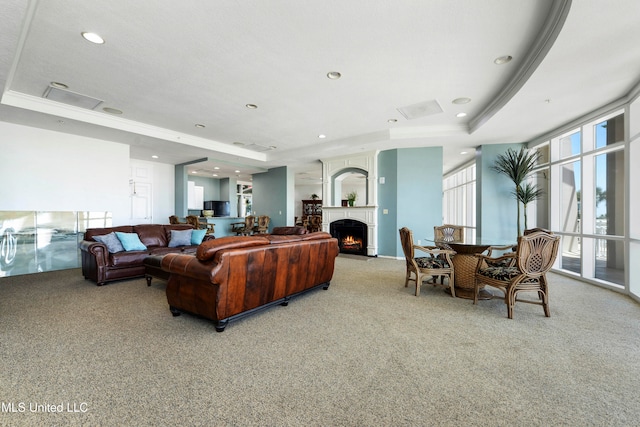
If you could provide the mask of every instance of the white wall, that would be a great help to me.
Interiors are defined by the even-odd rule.
[[[148,181],[152,184],[152,198],[153,202],[152,209],[152,223],[159,224],[167,224],[169,220],[169,216],[174,215],[175,207],[175,169],[174,165],[130,159],[131,170],[135,167],[142,167],[151,171]]]
[[[11,211],[25,210],[52,211],[112,211],[114,225],[127,224],[129,216],[129,145],[122,144],[7,123],[0,122],[0,206],[0,210]],[[173,189],[173,181],[169,187]]]
[[[311,199],[311,194],[317,194],[321,199],[322,191],[322,184],[302,185],[297,185],[296,183],[294,193],[294,216],[298,217],[302,216],[302,200],[307,200]]]

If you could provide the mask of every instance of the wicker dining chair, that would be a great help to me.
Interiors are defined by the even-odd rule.
[[[172,216],[169,216],[169,224],[181,224],[181,222],[179,220],[178,216],[174,215],[170,215]]]
[[[261,215],[257,217],[257,222],[254,226],[253,229],[253,233],[256,234],[265,234],[268,232],[268,228],[270,221],[270,217],[266,215]]]
[[[194,229],[203,229],[207,230],[205,234],[214,234],[215,230],[215,224],[206,222],[200,222],[199,217],[194,215],[190,215],[186,217],[187,224],[193,225]]]
[[[232,228],[232,232],[234,232],[238,235],[250,235],[253,230],[255,219],[254,215],[249,215],[245,217],[244,222],[233,223],[231,224]]]
[[[509,253],[497,258],[493,258],[479,254],[475,275],[474,296],[474,304],[477,304],[480,283],[500,289],[504,294],[504,301],[507,306],[508,318],[513,319],[513,308],[516,302],[522,302],[542,305],[546,317],[550,317],[548,297],[548,283],[545,275],[551,268],[556,258],[559,245],[560,237],[545,231],[537,231],[529,233],[525,232],[523,236],[519,237],[515,253]],[[517,299],[518,292],[537,292],[539,300]],[[502,265],[498,265],[501,260],[509,261]],[[510,261],[515,258],[515,263]]]
[[[405,287],[408,287],[409,281],[414,281],[416,286],[415,295],[419,296],[422,283],[425,279],[430,278],[431,282],[435,287],[438,284],[436,278],[439,276],[448,278],[448,287],[450,288],[451,296],[455,298],[454,271],[451,256],[455,255],[455,251],[445,249],[441,249],[433,246],[421,246],[413,244],[413,235],[411,230],[406,227],[402,227],[399,231],[401,243],[406,262],[406,268]],[[415,250],[422,252],[428,256],[416,257]]]
[[[456,225],[444,224],[443,226],[434,226],[434,237],[435,241],[440,242],[459,242],[463,241],[463,233],[464,227]]]

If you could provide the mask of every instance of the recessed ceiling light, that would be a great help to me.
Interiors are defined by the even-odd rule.
[[[103,38],[97,34],[96,33],[88,32],[82,32],[81,34],[83,38],[84,38],[88,41],[97,44],[104,44],[105,42]]]
[[[322,139],[326,138],[326,135],[325,134],[322,134],[318,135],[319,140],[320,139]]]
[[[219,174],[214,174],[211,176],[217,177],[218,175]]]
[[[221,168],[216,166],[215,165],[214,170],[218,170]]]
[[[240,173],[240,171],[239,170],[235,170],[235,173]]]
[[[256,109],[259,107],[255,104],[246,104],[246,108],[251,109]]]
[[[56,82],[50,82],[50,86],[60,89],[68,89],[68,85],[62,83]]]
[[[460,97],[462,98],[457,98],[452,101],[453,104],[459,104],[457,105],[466,104],[472,101],[471,100],[471,99],[466,97]]]
[[[195,171],[192,171],[192,174],[197,174],[197,171],[193,170]]]
[[[103,107],[103,111],[112,114],[122,114],[124,113],[120,110],[114,108],[108,107]]]
[[[467,151],[461,151],[460,154],[462,155],[467,154]]]
[[[389,123],[397,123],[398,121],[398,119],[390,119],[386,121]]]
[[[198,128],[205,128],[206,126],[202,124],[195,124],[195,127]]]
[[[155,159],[156,159],[160,158],[156,155],[152,155],[151,157]]]
[[[461,112],[459,113],[458,114],[457,112],[456,117],[460,118],[468,116],[467,115],[467,113]]]
[[[504,55],[506,56],[502,56],[495,59],[494,62],[497,65],[501,65],[505,64],[509,62],[513,59],[512,56],[508,55]]]
[[[334,79],[333,80],[341,78],[341,73],[336,71],[332,71],[327,73],[327,77],[330,79]]]

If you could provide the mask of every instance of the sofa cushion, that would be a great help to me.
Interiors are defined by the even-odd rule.
[[[326,232],[318,231],[320,232],[314,232],[306,234],[300,236],[302,241],[303,240],[318,240],[322,239],[331,238],[332,237],[330,233]]]
[[[187,229],[189,230],[170,230],[170,236],[171,234],[170,240],[167,247],[175,248],[175,247],[191,245],[192,234],[193,230]]]
[[[169,233],[165,233],[165,229],[163,225],[157,224],[141,224],[139,225],[135,225],[133,231],[138,234],[140,240],[145,246],[150,247],[162,246],[167,247],[169,240]]]
[[[143,265],[144,259],[150,254],[146,251],[125,251],[113,254],[110,254],[111,264],[112,268],[120,268],[140,266]]]
[[[193,229],[191,235],[191,239],[190,243],[194,245],[198,245],[201,244],[204,238],[207,231],[206,229]]]
[[[93,238],[96,241],[105,244],[107,248],[110,253],[116,253],[121,252],[125,250],[123,246],[114,231],[104,235],[94,235]]]
[[[130,233],[116,232],[116,235],[124,247],[125,251],[143,251],[147,249],[147,248],[141,241],[137,233]]]
[[[302,240],[302,235],[291,234],[287,234],[277,235],[272,234],[268,235],[264,236],[272,243],[270,244],[284,243],[293,242]]]
[[[309,230],[305,227],[301,226],[280,226],[278,227],[274,227],[271,232],[272,235],[292,235],[307,234]]]
[[[193,245],[188,246],[182,246],[178,248],[160,247],[152,248],[148,248],[148,254],[151,255],[160,255],[160,256],[173,253],[186,254],[190,254],[195,256],[196,251],[199,246]]]
[[[200,260],[205,261],[211,259],[218,251],[228,249],[249,247],[265,245],[269,245],[269,239],[262,236],[228,236],[206,241],[199,246],[195,256]]]

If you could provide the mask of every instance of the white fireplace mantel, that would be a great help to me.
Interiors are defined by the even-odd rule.
[[[327,206],[323,206],[322,227],[322,231],[330,232],[330,224],[335,221],[345,219],[356,220],[367,224],[367,256],[377,256],[377,222],[378,206],[372,206],[337,207]]]
[[[378,239],[377,222],[378,212],[377,189],[377,159],[379,151],[375,150],[367,152],[321,160],[323,164],[323,201],[327,204],[322,206],[322,230],[330,233],[330,224],[335,221],[346,219],[356,220],[365,223],[367,227],[367,246],[366,250],[368,256],[377,256]],[[334,206],[341,203],[339,192],[334,188],[335,180],[346,172],[355,171],[361,172],[367,176],[367,193],[364,199],[366,206],[354,206],[350,207]]]

